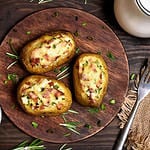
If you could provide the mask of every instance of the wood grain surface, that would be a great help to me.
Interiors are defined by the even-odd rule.
[[[64,135],[70,133],[67,129],[59,125],[60,123],[64,123],[62,116],[52,117],[37,117],[26,114],[19,106],[16,99],[16,92],[17,86],[10,82],[6,84],[1,83],[0,88],[2,92],[0,96],[0,103],[4,111],[13,123],[22,130],[26,133],[36,138],[42,139],[42,140],[56,143],[73,142],[81,140],[91,136],[95,134],[101,130],[107,125],[111,122],[118,112],[126,94],[128,86],[128,64],[125,52],[118,38],[108,26],[103,22],[101,20],[90,14],[80,10],[69,8],[53,8],[40,11],[35,13],[27,17],[13,27],[7,35],[1,44],[0,50],[2,58],[0,63],[4,65],[1,68],[1,74],[3,78],[6,78],[9,73],[13,73],[18,75],[19,77],[23,78],[28,75],[27,71],[22,67],[20,63],[7,70],[7,66],[11,63],[12,59],[11,59],[6,56],[6,52],[11,52],[10,46],[8,43],[10,39],[13,46],[19,53],[25,44],[46,33],[53,31],[66,30],[74,34],[75,39],[77,46],[80,50],[78,55],[85,52],[98,53],[100,52],[106,63],[108,67],[109,78],[108,91],[102,103],[106,106],[106,110],[101,110],[97,113],[92,114],[88,110],[91,108],[84,107],[79,105],[76,101],[75,97],[73,95],[73,104],[71,109],[80,113],[78,114],[73,114],[69,113],[66,117],[68,121],[79,122],[77,129],[80,135],[72,133],[68,136]],[[63,80],[69,87],[72,91],[72,95],[74,92],[72,86],[72,75]],[[53,71],[45,74],[46,75],[52,78],[56,78],[56,74]],[[116,99],[116,104],[112,106],[109,102],[110,99]],[[38,123],[39,127],[34,129],[32,122]],[[72,66],[77,56],[75,56],[69,65]],[[86,123],[92,127],[89,129],[85,127]],[[114,59],[112,59],[107,55],[113,55]],[[31,32],[30,34],[26,34],[27,32]],[[11,107],[15,106],[15,108]]]
[[[16,0],[0,0],[0,13],[1,11],[0,20],[0,41],[2,42],[9,31],[19,22],[27,16],[35,12],[49,8],[60,7],[70,7],[78,9],[83,10],[97,17],[106,23],[116,34],[120,40],[124,48],[127,55],[130,70],[129,75],[132,73],[139,73],[139,70],[144,61],[150,54],[150,38],[143,39],[134,37],[123,31],[117,23],[113,13],[113,0],[88,0],[88,2],[85,6],[84,1],[80,0],[71,0],[67,1],[63,0],[54,0],[51,2],[39,5],[36,0],[30,3],[29,0],[24,0],[20,1]],[[77,142],[70,143],[67,147],[72,147],[73,150],[79,150],[77,149],[83,150],[87,149],[88,150],[112,150],[115,143],[120,130],[119,129],[119,123],[117,115],[112,122],[108,124],[105,128],[93,136],[84,140]],[[11,149],[21,142],[25,140],[33,141],[32,137],[21,130],[6,116],[3,111],[3,116],[2,123],[0,126],[0,149],[7,150]],[[59,149],[62,144],[53,143],[49,142],[42,143],[50,150],[55,150]],[[0,68],[6,66],[2,63],[0,64]],[[0,81],[1,83],[4,81]],[[4,92],[0,93],[2,95],[2,94]],[[1,90],[4,91],[4,89]],[[129,87],[130,89],[130,84]],[[5,96],[0,96],[3,97]]]

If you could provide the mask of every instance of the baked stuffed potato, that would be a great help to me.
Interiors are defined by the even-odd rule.
[[[73,36],[70,32],[64,31],[58,31],[56,32],[52,32],[48,34],[43,35],[35,40],[30,42],[25,46],[21,52],[21,53],[20,57],[23,64],[28,71],[32,73],[38,73],[38,74],[50,71],[59,66],[65,63],[71,59],[74,56],[75,52],[75,45],[76,47],[75,41]]]
[[[77,100],[81,105],[85,106],[96,107],[100,106],[100,105],[105,94],[107,90],[108,82],[108,71],[107,66],[104,60],[101,55],[97,54],[89,53],[84,53],[79,56],[78,57],[74,65],[73,72],[73,76],[75,95]]]
[[[18,85],[17,95],[18,101],[23,109],[28,113],[34,115],[43,115],[47,116],[48,115],[52,116],[59,115],[67,111],[70,107],[72,103],[72,96],[70,90],[65,85],[65,84],[60,81],[53,79],[51,79],[48,77],[43,76],[39,75],[32,75],[27,77],[20,83],[19,87]]]

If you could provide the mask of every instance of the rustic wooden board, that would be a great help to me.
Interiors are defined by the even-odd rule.
[[[89,137],[95,134],[100,131],[110,123],[116,115],[120,108],[126,94],[128,87],[128,78],[129,74],[127,58],[123,47],[121,43],[117,37],[113,32],[104,22],[92,15],[83,11],[70,8],[53,8],[37,12],[27,17],[20,22],[12,28],[5,38],[1,44],[0,49],[0,53],[1,57],[0,62],[0,70],[1,74],[0,87],[0,104],[6,114],[15,125],[23,131],[28,134],[32,136],[49,142],[60,143],[65,143],[78,141]],[[25,70],[24,70],[20,63],[16,64],[8,70],[6,68],[13,60],[6,56],[6,52],[12,52],[8,43],[9,40],[11,39],[14,46],[18,53],[27,42],[32,40],[45,33],[53,31],[55,30],[67,30],[73,33],[78,33],[78,36],[75,36],[76,43],[81,52],[91,52],[95,53],[100,52],[107,64],[109,73],[109,81],[108,90],[102,102],[106,105],[106,110],[101,110],[97,113],[92,114],[88,111],[89,109],[78,104],[73,95],[73,106],[70,108],[80,113],[78,114],[72,114],[70,113],[66,115],[67,121],[75,121],[80,122],[76,130],[80,132],[80,136],[59,125],[60,123],[64,123],[62,116],[52,117],[37,117],[26,114],[20,107],[17,102],[16,95],[17,84],[15,84],[10,81],[4,83],[9,73],[14,73],[22,78],[30,74]],[[69,86],[73,94],[72,81],[72,75],[62,80]],[[45,74],[55,79],[56,75],[53,71]],[[116,100],[116,105],[109,105],[109,100],[113,98]],[[109,52],[115,56],[115,60],[111,60],[107,55]],[[33,121],[38,123],[38,127],[34,128],[32,124]],[[89,130],[84,124],[88,124],[92,127]],[[75,59],[76,55],[73,60],[69,63],[71,67]],[[68,136],[63,136],[67,133],[72,133]],[[26,34],[29,30],[32,34]]]

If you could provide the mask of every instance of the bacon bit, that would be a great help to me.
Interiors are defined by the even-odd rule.
[[[37,99],[39,97],[32,91],[30,92],[28,93],[30,94],[28,94],[31,99]]]
[[[43,93],[42,94],[43,98],[50,98],[50,94],[49,89],[45,89]]]
[[[40,64],[40,58],[31,58],[31,60],[30,61],[32,66],[36,66],[39,62]]]
[[[52,82],[50,82],[48,83],[50,87],[55,85],[54,84],[53,82]]]
[[[49,61],[49,57],[51,57],[47,54],[43,54],[45,55],[43,57],[48,61]]]
[[[55,92],[55,97],[58,98],[58,97],[63,95],[65,94],[61,91],[57,90],[56,94]]]
[[[45,106],[44,105],[40,105],[39,109],[41,110],[45,109]]]
[[[60,110],[62,109],[63,105],[62,103],[57,103],[59,104],[56,104],[57,109]]]
[[[95,100],[91,98],[90,100],[89,98],[89,103],[92,105],[96,104],[96,100]]]

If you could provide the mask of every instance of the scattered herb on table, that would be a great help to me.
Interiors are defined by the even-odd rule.
[[[87,24],[88,23],[84,22],[83,21],[82,26],[87,26]]]
[[[12,43],[12,39],[9,39],[8,43],[10,47],[10,48],[12,51],[12,53],[6,52],[6,54],[9,58],[14,59],[16,60],[14,61],[7,66],[7,71],[9,69],[18,62],[19,58],[19,57],[16,50],[13,45]]]
[[[100,109],[96,107],[92,107],[88,109],[88,113],[89,112],[92,114],[97,113],[101,110]]]
[[[68,66],[64,66],[62,67],[57,71],[59,72],[56,76],[57,79],[60,80],[70,75],[70,70],[69,72],[70,67]]]
[[[116,101],[115,99],[111,99],[110,98],[109,103],[113,105],[114,103],[115,105]]]
[[[80,124],[80,122],[75,122],[71,121],[69,122],[61,123],[58,125],[66,127],[67,129],[79,135],[81,134],[76,130],[78,124]]]
[[[38,0],[38,4],[43,4],[43,3],[52,2],[53,0]],[[36,1],[35,0],[30,0],[30,2]],[[36,0],[37,1],[37,0]]]
[[[90,129],[92,128],[92,126],[88,124],[85,124],[84,127]]]
[[[18,145],[13,149],[11,150],[45,150],[46,148],[43,144],[42,146],[42,141],[40,139],[36,139],[34,140],[30,143],[26,140],[21,143]]]
[[[67,144],[63,144],[59,149],[60,150],[72,150],[72,148],[66,148]]]
[[[107,56],[110,60],[114,61],[116,59],[114,55],[113,56],[112,52],[108,51]]]
[[[32,123],[31,123],[34,128],[37,128],[38,127],[38,123],[33,121]]]
[[[133,72],[130,76],[130,80],[135,80],[136,76],[135,72],[134,74]]]
[[[80,52],[80,48],[77,47],[75,53],[78,54]]]
[[[31,31],[27,31],[26,34],[29,35],[31,34]]]
[[[77,122],[69,121],[66,119],[66,115],[70,113],[76,114],[80,114],[76,111],[74,110],[69,109],[71,110],[69,110],[65,113],[62,114],[62,117],[64,121],[64,123],[61,123],[58,125],[66,127],[67,129],[79,135],[81,134],[76,130],[78,124],[80,124],[80,122]],[[68,135],[66,136],[72,135],[68,133],[64,135],[64,136]]]
[[[105,110],[106,108],[106,106],[103,102],[100,106],[101,110]]]
[[[17,83],[19,79],[18,77],[19,76],[14,73],[9,73],[8,75],[7,73],[7,78],[8,79],[4,80],[4,84],[7,84],[9,82],[7,81],[12,81],[13,83]]]

